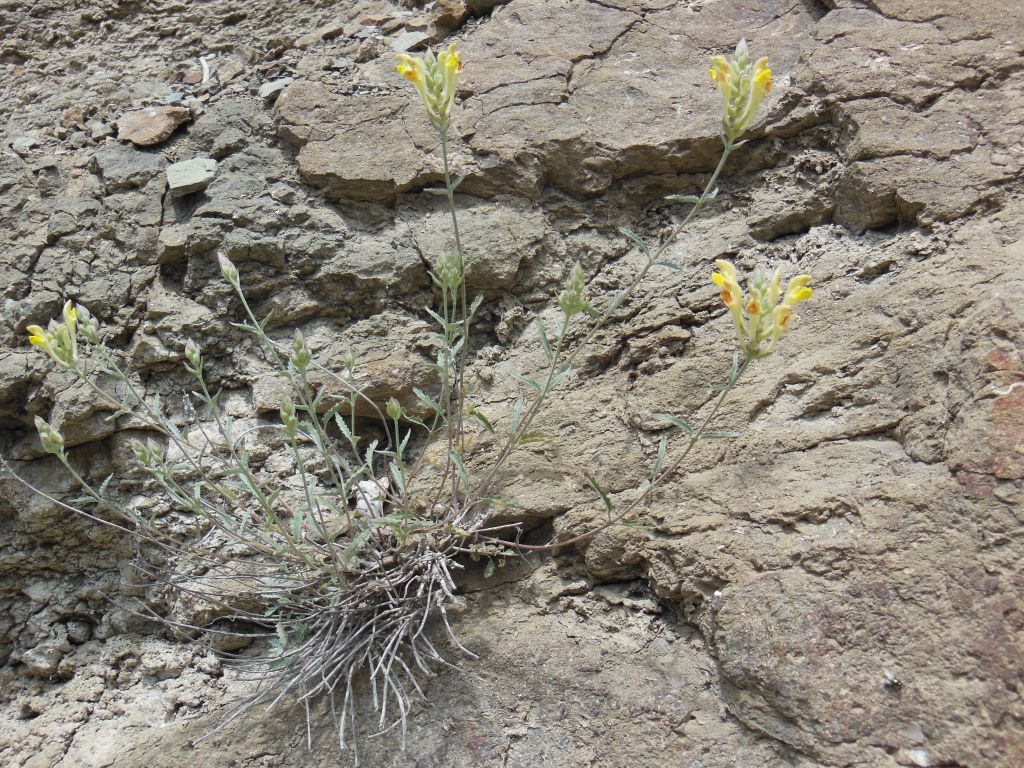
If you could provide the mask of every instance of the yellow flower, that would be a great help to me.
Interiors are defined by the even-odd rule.
[[[30,325],[27,329],[29,334],[28,341],[33,345],[40,346],[46,349],[51,345],[50,339],[48,337],[46,331],[37,325]]]
[[[458,76],[464,69],[454,41],[447,49],[436,56],[430,51],[422,58],[402,53],[397,54],[399,62],[396,68],[398,73],[414,84],[432,122],[442,131],[446,130],[452,105],[455,97]]]
[[[787,329],[790,321],[794,315],[793,308],[798,302],[810,299],[814,291],[806,285],[812,280],[810,275],[803,274],[792,278],[787,285],[786,294],[781,304],[774,310],[772,334],[772,344],[774,345]]]
[[[77,339],[76,330],[78,323],[78,312],[72,303],[68,300],[62,310],[63,323],[51,320],[46,330],[37,325],[31,325],[27,327],[29,343],[40,348],[62,368],[67,369],[74,367],[77,356]]]
[[[814,291],[806,285],[811,281],[811,276],[806,274],[797,276],[791,279],[788,284],[784,303],[791,305],[810,298]]]
[[[742,309],[743,292],[738,282],[736,269],[731,263],[725,260],[716,260],[715,264],[719,268],[720,272],[713,273],[711,277],[712,281],[721,288],[720,298],[730,311],[736,325],[738,334],[742,339],[746,332]]]
[[[731,144],[749,128],[765,95],[771,92],[773,84],[767,58],[763,57],[751,64],[745,40],[741,40],[731,61],[723,56],[713,56],[710,76],[720,89],[723,102],[723,139]]]
[[[72,359],[77,356],[77,336],[76,332],[78,321],[78,315],[76,309],[70,301],[67,300],[62,310],[62,314],[64,321],[64,327],[68,336]]]
[[[741,349],[748,358],[756,359],[770,356],[794,316],[793,308],[796,303],[809,299],[813,292],[807,285],[811,279],[810,275],[800,275],[789,280],[784,298],[782,294],[780,270],[776,269],[768,279],[760,269],[754,271],[747,280],[748,291],[744,291],[740,285],[736,268],[729,261],[717,260],[716,265],[719,270],[711,275],[712,281],[722,289],[720,297],[732,315]]]

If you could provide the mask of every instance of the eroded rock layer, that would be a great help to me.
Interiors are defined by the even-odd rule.
[[[478,406],[495,422],[509,419],[521,374],[533,375],[545,365],[532,320],[556,317],[559,283],[578,260],[595,296],[624,286],[642,263],[616,229],[626,225],[653,237],[679,213],[663,196],[698,191],[718,159],[718,99],[706,63],[745,36],[755,54],[770,56],[777,84],[746,144],[728,162],[715,204],[671,249],[682,270],[656,269],[586,354],[582,371],[558,393],[537,427],[551,438],[522,452],[500,478],[527,523],[567,535],[587,530],[604,512],[583,477],[589,472],[619,501],[628,501],[646,475],[665,427],[655,413],[700,417],[730,362],[733,327],[708,278],[714,258],[813,274],[816,293],[774,357],[753,367],[720,419],[739,439],[707,443],[640,516],[647,530],[617,526],[559,557],[511,563],[487,580],[469,564],[458,631],[479,659],[427,682],[428,701],[411,713],[404,754],[397,739],[365,739],[360,758],[364,766],[952,766],[998,768],[1024,764],[1024,492],[1024,9],[996,0],[550,0],[394,2],[304,0],[72,2],[0,2],[0,287],[0,438],[3,456],[24,477],[59,499],[75,495],[70,481],[40,451],[31,420],[41,414],[62,430],[82,468],[98,478],[129,466],[129,429],[23,344],[25,326],[55,315],[67,298],[89,307],[138,366],[147,390],[182,410],[184,341],[199,340],[232,416],[254,420],[276,411],[280,398],[254,345],[230,326],[239,311],[217,273],[218,249],[237,263],[256,309],[283,339],[300,327],[330,367],[354,350],[368,394],[414,408],[432,356],[430,263],[451,246],[441,200],[422,191],[442,178],[435,137],[393,64],[393,50],[457,41],[467,65],[454,118],[458,205],[473,265],[469,289],[484,296],[472,361]],[[131,542],[0,476],[0,764],[18,767],[351,765],[323,714],[309,754],[302,712],[255,713],[192,748],[241,686],[208,650],[173,641],[119,598],[139,588],[130,571]],[[128,483],[121,490],[145,510],[160,504]]]

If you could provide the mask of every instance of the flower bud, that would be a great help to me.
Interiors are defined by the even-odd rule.
[[[723,106],[722,135],[725,142],[730,145],[749,128],[765,95],[771,92],[773,84],[767,58],[763,57],[752,63],[749,58],[749,54],[745,40],[741,40],[731,60],[723,56],[713,56],[710,75],[721,91]]]
[[[572,269],[564,288],[559,297],[559,305],[568,318],[590,309],[590,305],[583,296],[585,285],[584,274],[581,265],[577,262]]]
[[[149,466],[151,459],[151,454],[149,448],[142,442],[136,439],[130,440],[130,446],[135,457],[139,462],[145,466]]]
[[[793,307],[797,302],[809,299],[813,292],[806,284],[812,279],[809,275],[801,275],[790,279],[785,295],[780,302],[781,288],[781,277],[778,269],[769,278],[759,269],[755,270],[747,280],[747,292],[740,286],[736,269],[729,261],[717,260],[716,265],[720,271],[712,274],[711,279],[721,290],[720,298],[729,310],[736,326],[739,345],[745,355],[753,360],[771,355],[794,315]]]
[[[64,443],[64,439],[61,433],[50,425],[40,417],[36,415],[35,420],[35,425],[39,434],[43,450],[51,454],[58,454],[63,453]]]
[[[62,311],[63,321],[59,322],[55,319],[50,319],[46,331],[37,325],[30,325],[27,329],[29,335],[28,340],[31,345],[40,347],[60,367],[65,370],[74,368],[77,361],[77,347],[75,329],[77,325],[77,311],[67,302]]]
[[[188,340],[185,347],[185,356],[194,371],[198,374],[202,367],[202,359],[200,349],[192,340]]]
[[[91,344],[99,344],[99,325],[97,320],[91,314],[87,308],[81,305],[76,305],[79,327],[82,336]]]
[[[447,130],[451,108],[454,101],[458,76],[464,69],[454,41],[447,49],[436,56],[430,51],[423,57],[414,57],[404,53],[398,53],[399,62],[397,72],[411,82],[415,87],[431,121],[443,132]]]
[[[294,335],[292,348],[293,352],[291,360],[297,371],[301,373],[305,373],[311,360],[311,353],[300,330],[296,330]]]
[[[391,397],[388,402],[386,407],[387,415],[392,419],[396,421],[400,419],[403,413],[401,405],[396,398]]]
[[[297,434],[298,426],[298,422],[295,405],[291,398],[286,396],[282,403],[279,413],[285,433],[288,437],[293,438]]]
[[[239,274],[237,269],[233,263],[222,253],[218,253],[217,256],[222,276],[229,283],[237,289],[240,284]]]
[[[350,351],[348,351],[342,355],[341,360],[344,367],[351,377],[355,368],[356,360],[354,353]]]

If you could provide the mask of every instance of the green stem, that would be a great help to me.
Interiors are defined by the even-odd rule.
[[[468,358],[469,334],[469,322],[465,262],[457,216],[448,153],[447,122],[437,130],[439,130],[443,163],[443,171],[446,190],[446,197],[451,218],[460,278],[460,296],[462,323],[462,342],[457,369],[457,391],[456,395],[457,411],[457,431],[459,438],[459,453],[464,453],[465,443],[464,414],[465,408],[465,392],[464,381]]]
[[[644,279],[652,266],[654,266],[680,233],[700,212],[712,194],[715,185],[735,145],[731,140],[726,140],[720,159],[697,201],[682,222],[678,224],[657,250],[653,252],[644,266],[625,289],[605,308],[591,328],[565,362],[562,369],[571,368],[582,351],[611,317],[612,313],[626,301]],[[549,386],[554,376],[558,356],[556,351],[545,386],[530,405],[515,434],[511,436],[473,496],[480,501],[486,496],[490,484],[498,469],[514,448],[518,440],[529,426],[542,407],[550,391]],[[565,328],[559,342],[559,351],[565,334]]]
[[[712,408],[691,436],[682,452],[669,467],[663,470],[649,483],[640,496],[629,504],[613,517],[595,528],[565,540],[542,545],[529,545],[488,537],[480,537],[487,543],[528,551],[553,551],[579,542],[595,535],[628,517],[635,509],[649,499],[654,490],[677,471],[695,446],[699,442],[729,394],[755,358],[746,357],[740,366],[730,377],[717,398]]]

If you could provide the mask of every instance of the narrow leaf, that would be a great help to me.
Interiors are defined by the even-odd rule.
[[[661,420],[677,427],[689,435],[692,435],[694,432],[693,428],[686,422],[673,415],[664,413],[658,413],[654,416]]]
[[[378,440],[373,440],[369,445],[365,454],[366,466],[372,470],[374,457],[376,453],[376,449],[378,444]]]
[[[339,414],[335,414],[334,419],[336,424],[342,433],[350,443],[354,441],[354,437],[348,425],[345,421]]]
[[[487,562],[484,569],[484,578],[489,579],[494,573],[496,569],[496,563],[492,558],[488,558]]]
[[[600,496],[605,506],[608,513],[612,513],[614,505],[606,492],[592,475],[585,473],[585,477],[588,483]]]
[[[523,445],[542,442],[549,440],[550,436],[545,433],[537,431],[525,432],[518,440],[516,444]]]
[[[444,330],[447,333],[449,326],[448,321],[443,318],[436,312],[428,307],[424,307],[425,310]]]
[[[536,317],[535,322],[541,343],[549,361],[553,356],[553,350],[545,329],[543,321],[540,317]]]
[[[441,406],[420,389],[418,388],[414,388],[414,393],[418,399],[430,408],[439,414],[443,412]]]
[[[649,534],[652,532],[650,528],[639,521],[640,520],[633,519],[622,520],[622,524],[629,527],[634,528]]]
[[[458,470],[461,479],[464,486],[469,487],[470,483],[469,475],[461,457],[456,451],[451,450],[450,455]]]
[[[549,391],[557,388],[574,370],[574,368],[568,367],[556,374],[552,379]]]
[[[344,552],[344,558],[346,563],[350,563],[359,553],[369,540],[373,533],[373,527],[368,527],[355,536],[346,548]]]
[[[607,306],[607,311],[612,311],[620,306],[620,305],[626,296],[628,289],[623,289],[616,292],[609,300]]]
[[[651,257],[651,253],[648,246],[636,233],[629,229],[624,227],[618,227],[619,232],[625,236],[631,241],[650,259]]]
[[[673,194],[666,196],[666,200],[683,203],[696,204],[700,201],[700,197],[697,195],[688,194],[684,195],[680,194]]]
[[[389,469],[392,476],[400,493],[404,495],[405,491],[405,475],[401,468],[393,460],[389,465]]]
[[[537,393],[540,394],[542,390],[541,385],[535,381],[519,373],[513,372],[512,374],[514,378],[525,384]]]
[[[523,403],[523,398],[518,396],[513,409],[512,420],[509,429],[510,433],[514,433],[518,428],[521,419]]]
[[[469,411],[469,415],[480,422],[488,432],[493,433],[495,432],[493,425],[489,419],[477,409],[471,408]]]

